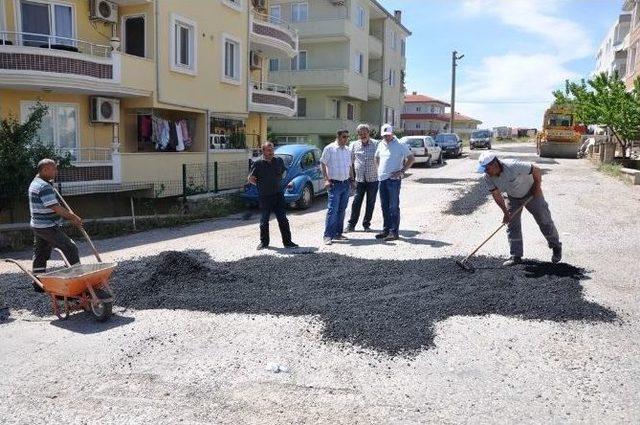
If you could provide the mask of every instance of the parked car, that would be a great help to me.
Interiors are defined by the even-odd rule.
[[[455,133],[442,133],[435,136],[435,142],[437,146],[441,147],[444,156],[457,157],[461,157],[463,149],[462,146],[462,141],[459,136]]]
[[[493,135],[491,130],[476,130],[471,133],[470,142],[470,150],[481,147],[491,149]]]
[[[324,185],[324,180],[320,166],[321,151],[317,147],[310,145],[283,145],[276,148],[274,156],[282,158],[287,168],[287,171],[281,182],[287,204],[294,206],[300,209],[307,209],[312,205],[315,197],[326,192]],[[249,204],[254,206],[258,204],[258,193],[257,186],[246,183],[243,187],[241,198]]]
[[[430,136],[406,136],[400,139],[400,142],[406,144],[411,150],[415,158],[415,164],[425,164],[428,168],[434,163],[443,164],[442,147],[436,146],[434,139]]]

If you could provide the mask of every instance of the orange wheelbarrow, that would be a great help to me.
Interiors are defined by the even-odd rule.
[[[16,265],[26,274],[51,298],[53,311],[59,319],[67,319],[71,312],[83,310],[91,312],[97,321],[103,322],[111,318],[114,295],[108,283],[110,277],[118,263],[78,264],[55,271],[43,274],[35,275],[14,260],[5,258],[5,261]]]

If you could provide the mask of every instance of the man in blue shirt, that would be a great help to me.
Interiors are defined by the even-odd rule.
[[[379,188],[382,212],[383,212],[383,229],[382,233],[376,235],[376,239],[383,239],[387,241],[397,240],[399,236],[400,210],[400,196],[401,180],[406,170],[412,166],[415,160],[413,155],[408,147],[404,144],[400,143],[393,133],[392,125],[386,124],[381,127],[381,133],[382,139],[379,143],[375,155],[376,163],[378,170]]]
[[[60,218],[66,219],[78,227],[82,227],[82,219],[62,206],[59,202],[50,181],[54,180],[58,172],[56,162],[50,159],[43,159],[38,164],[38,173],[29,186],[28,195],[31,219],[30,223],[34,236],[33,270],[34,274],[44,273],[53,248],[57,248],[61,250],[71,265],[79,263],[79,255],[77,246],[61,229],[59,224]],[[33,285],[36,290],[40,288]]]

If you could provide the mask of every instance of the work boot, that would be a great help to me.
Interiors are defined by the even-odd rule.
[[[269,245],[268,244],[260,243],[257,247],[256,249],[259,250],[268,249],[269,247]]]
[[[385,243],[387,241],[394,241],[399,239],[399,238],[398,234],[393,233],[389,233],[384,239]]]
[[[517,256],[511,256],[509,259],[504,262],[503,261],[503,266],[507,267],[516,265],[522,263],[522,258]]]
[[[300,247],[296,244],[290,241],[288,242],[283,244],[285,248],[291,249]]]
[[[336,240],[343,241],[345,240],[347,240],[349,239],[345,236],[341,234],[342,235],[338,235],[332,239]]]
[[[329,237],[324,237],[323,242],[324,240],[324,245],[332,245],[332,239]]]
[[[389,232],[384,232],[384,231],[380,233],[375,235],[375,238],[378,239],[385,239],[389,234]]]
[[[551,260],[553,263],[557,263],[561,261],[562,257],[562,246],[552,247],[552,252],[553,252]]]
[[[355,230],[355,228],[353,226],[349,225],[347,225],[344,230],[344,233],[348,233],[356,231]]]

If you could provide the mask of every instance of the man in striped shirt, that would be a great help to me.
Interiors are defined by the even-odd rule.
[[[71,265],[79,263],[79,255],[75,242],[62,232],[59,224],[60,218],[64,218],[79,228],[82,224],[81,218],[60,205],[54,189],[49,182],[55,179],[58,170],[55,161],[48,159],[43,159],[38,164],[38,173],[29,186],[28,195],[31,218],[30,225],[34,234],[33,270],[34,274],[44,273],[53,248],[59,248],[63,253]]]

